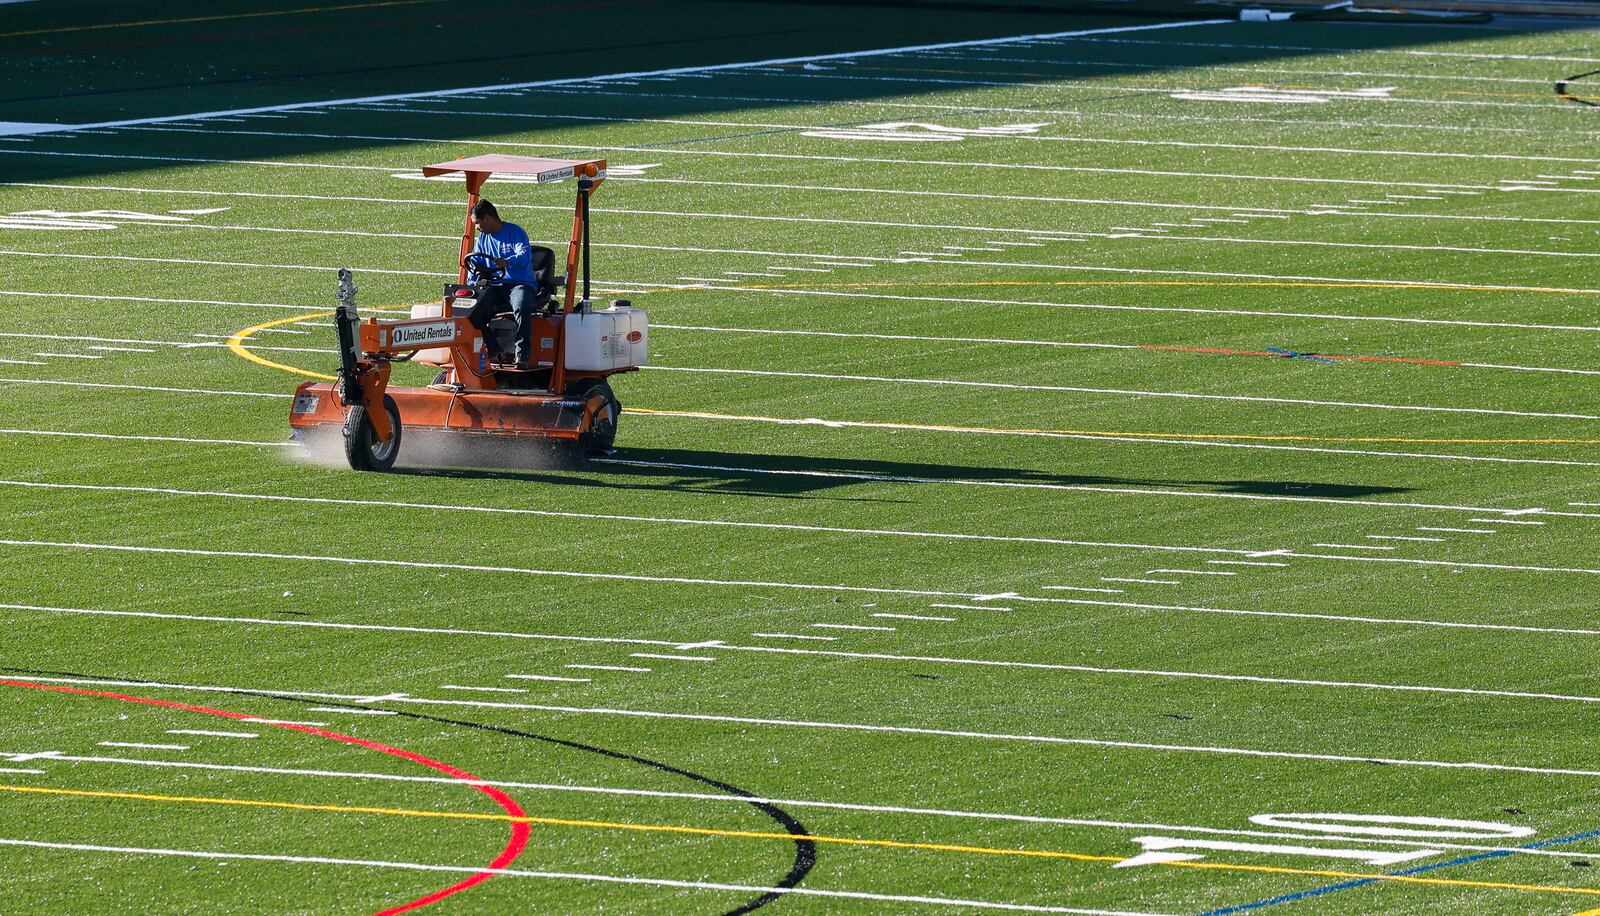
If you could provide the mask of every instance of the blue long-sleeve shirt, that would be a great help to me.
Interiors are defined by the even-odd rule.
[[[531,265],[531,245],[528,234],[518,225],[503,221],[500,230],[495,234],[479,231],[473,251],[494,259],[505,259],[508,263],[505,276],[494,282],[499,283],[534,283],[534,278]]]

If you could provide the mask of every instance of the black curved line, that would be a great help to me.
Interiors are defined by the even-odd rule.
[[[809,830],[797,819],[782,808],[758,798],[753,792],[723,781],[649,758],[574,741],[482,723],[453,719],[401,710],[386,709],[393,714],[413,719],[452,725],[534,740],[637,764],[692,780],[749,800],[749,804],[781,825],[787,833],[796,837],[794,862],[784,877],[774,885],[774,889],[726,912],[723,916],[740,916],[754,911],[785,896],[782,891],[799,885],[816,865],[817,851],[815,840],[799,838],[809,836]],[[228,690],[231,694],[349,709],[373,709],[374,705],[331,702],[326,700],[285,696],[264,691]],[[0,667],[0,671],[35,676],[45,675],[92,679],[118,680],[141,684],[159,684],[128,677],[48,670]]]
[[[1600,73],[1600,68],[1568,77],[1555,83],[1555,92],[1561,99],[1592,107],[1600,107],[1600,102],[1592,101],[1569,93],[1569,87],[1572,83]]]

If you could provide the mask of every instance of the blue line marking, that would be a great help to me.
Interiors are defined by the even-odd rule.
[[[1363,878],[1278,896],[1250,903],[1216,909],[1205,912],[1200,916],[1222,916],[1254,910],[1274,905],[1323,895],[1379,882],[1379,878]],[[1432,864],[1415,867],[1387,874],[1396,878],[1488,859],[1505,857],[1514,853],[1510,850],[1480,853]],[[1522,845],[1517,849],[1537,849],[1591,838],[1600,837],[1600,830],[1586,832]]]
[[[1302,353],[1286,349],[1274,347],[1264,347],[1266,351],[1284,356],[1288,358],[1295,358],[1304,359],[1329,364],[1334,364],[1336,360],[1321,357],[1314,354]]]

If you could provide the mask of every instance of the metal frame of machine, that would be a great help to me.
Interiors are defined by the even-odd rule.
[[[589,197],[605,177],[606,160],[560,160],[504,155],[484,155],[423,167],[424,177],[463,173],[468,196],[458,283],[446,285],[441,305],[416,309],[438,314],[399,320],[359,319],[355,302],[356,288],[349,270],[341,269],[336,319],[341,365],[335,382],[307,382],[297,389],[289,420],[298,440],[341,432],[349,465],[359,470],[389,470],[397,458],[403,429],[515,439],[553,440],[577,456],[610,450],[621,408],[605,379],[615,373],[635,370],[644,361],[646,316],[621,300],[605,311],[594,311],[590,300]],[[552,281],[565,294],[542,313],[532,316],[533,358],[525,370],[491,361],[492,342],[466,317],[456,313],[457,301],[474,299],[478,290],[468,284],[467,258],[475,247],[472,212],[484,183],[495,172],[532,175],[539,184],[577,178],[577,193],[565,263],[566,274]],[[569,331],[589,324],[612,329],[625,319],[630,330],[598,338],[606,354],[624,354],[610,366],[570,368]],[[425,350],[444,371],[427,387],[389,386],[392,362],[408,360]],[[582,298],[570,278],[581,270]]]

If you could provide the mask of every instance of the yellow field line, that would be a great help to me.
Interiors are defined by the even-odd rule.
[[[1154,439],[1211,440],[1287,441],[1346,443],[1455,444],[1570,444],[1589,445],[1600,444],[1600,439],[1520,438],[1488,439],[1460,438],[1338,437],[1286,435],[1278,436],[1248,434],[1135,432],[1054,429],[969,427],[947,425],[860,421],[812,421],[756,415],[733,415],[705,412],[667,410],[630,407],[627,412],[664,416],[771,422],[799,425],[808,424],[862,428],[1023,435],[1055,435],[1097,438],[1147,438]]]
[[[372,8],[415,5],[445,2],[445,0],[378,0],[378,2],[351,3],[331,6],[295,8],[286,10],[264,11],[218,15],[67,26],[0,33],[0,38],[20,37],[36,35],[115,29],[160,25],[219,21],[302,14],[309,14]]]
[[[819,425],[835,425],[844,427],[1021,435],[1058,435],[1097,438],[1135,438],[1213,441],[1312,442],[1358,444],[1542,444],[1597,445],[1600,439],[1539,438],[1417,438],[1395,437],[1330,437],[1326,436],[1143,432],[1054,429],[968,427],[929,424],[912,424],[860,421],[818,421]],[[273,369],[332,382],[336,377],[268,360],[249,350],[244,341],[259,331],[276,326],[330,316],[333,312],[322,312],[274,320],[238,331],[228,339],[227,346],[234,353],[250,361]],[[803,424],[803,419],[630,407],[631,413],[688,418],[698,418]]]
[[[0,785],[0,791],[29,794],[267,808],[290,810],[520,823],[751,839],[767,839],[831,844],[1110,863],[1124,862],[1127,857],[1046,850],[1010,849],[954,844],[905,842],[893,840],[692,827],[677,825],[644,824],[472,812],[434,811],[358,806],[330,805],[263,800],[67,789],[55,787]],[[1351,879],[1367,879],[1419,884],[1577,894],[1600,896],[1600,888],[1521,884],[1332,871],[1208,862],[1164,862],[1155,864],[1173,867],[1256,872]]]
[[[245,340],[260,331],[281,325],[332,316],[335,312],[327,311],[278,319],[262,323],[236,332],[227,339],[227,346],[229,350],[249,361],[271,368],[321,380],[334,381],[336,377],[274,362],[258,355],[248,349],[244,344]]]

